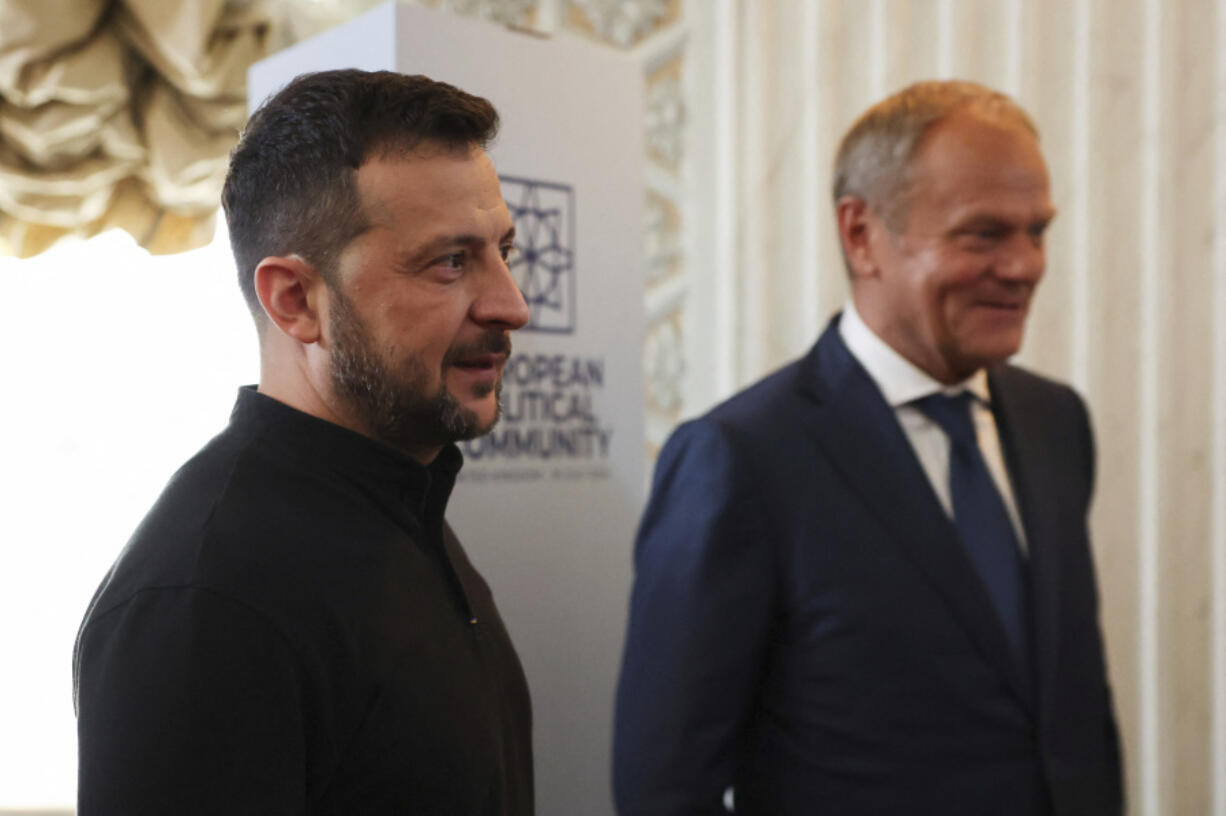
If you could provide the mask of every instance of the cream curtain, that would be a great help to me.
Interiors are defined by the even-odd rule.
[[[0,251],[21,256],[35,255],[66,234],[89,236],[104,228],[120,227],[153,252],[175,252],[209,241],[227,157],[246,115],[245,73],[248,66],[267,51],[271,21],[268,3],[239,0],[3,0],[0,9]]]
[[[371,8],[385,0],[0,0],[0,254],[35,256],[66,235],[90,236],[106,228],[122,228],[153,253],[171,253],[193,248],[210,240],[228,156],[247,113],[245,71],[254,60]],[[427,6],[545,33],[561,30],[631,48],[670,25],[679,34],[682,0],[415,0]]]

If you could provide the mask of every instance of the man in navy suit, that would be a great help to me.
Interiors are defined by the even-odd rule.
[[[808,354],[676,431],[662,451],[636,545],[636,575],[616,714],[614,789],[621,814],[740,814],[915,814],[1016,816],[1117,814],[1123,809],[1119,747],[1099,625],[1097,593],[1087,529],[1094,471],[1093,443],[1086,409],[1073,390],[1005,363],[1019,348],[1031,299],[1044,271],[1043,235],[1054,214],[1036,129],[1027,114],[1005,95],[962,81],[914,84],[866,111],[843,139],[835,164],[834,202],[852,298]]]

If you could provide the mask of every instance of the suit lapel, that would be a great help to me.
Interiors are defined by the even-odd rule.
[[[1055,675],[1061,628],[1059,618],[1060,554],[1062,549],[1059,536],[1057,499],[1050,487],[1053,483],[1045,440],[1051,436],[1043,426],[1043,411],[1026,409],[1023,393],[1011,383],[1007,370],[1002,367],[988,374],[994,414],[1027,541],[1032,609],[1032,631],[1034,635],[1034,656],[1040,695],[1052,686]]]
[[[801,376],[800,391],[820,404],[813,425],[818,441],[847,482],[871,510],[902,551],[949,606],[988,662],[998,668],[1023,704],[1032,708],[1031,686],[1012,650],[981,582],[958,540],[957,531],[941,506],[891,407],[886,403],[875,383],[847,350],[837,332],[837,322],[832,322],[808,357]]]

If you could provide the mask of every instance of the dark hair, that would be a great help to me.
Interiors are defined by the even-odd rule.
[[[297,253],[330,279],[335,258],[345,245],[367,227],[356,185],[356,170],[373,156],[410,151],[425,143],[458,151],[473,146],[485,148],[498,131],[498,113],[488,101],[427,77],[385,71],[333,70],[301,75],[261,105],[249,120],[231,156],[222,198],[241,289],[254,316],[260,321],[264,314],[254,290],[253,271],[262,258]]]

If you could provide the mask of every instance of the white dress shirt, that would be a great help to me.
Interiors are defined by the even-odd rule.
[[[944,430],[911,403],[938,391],[952,396],[968,390],[974,396],[972,412],[979,448],[991,475],[1002,497],[1024,554],[1028,548],[1005,464],[999,436],[992,411],[986,371],[981,369],[961,383],[945,386],[906,359],[876,335],[863,321],[849,300],[844,309],[839,324],[840,336],[851,353],[875,382],[887,402],[893,409],[946,513],[952,518],[953,514],[949,479],[950,441]]]

